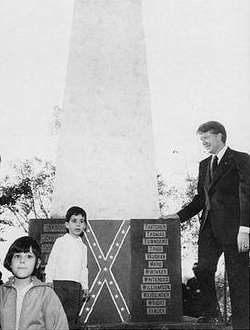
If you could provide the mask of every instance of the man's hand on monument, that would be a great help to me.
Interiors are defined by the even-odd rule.
[[[180,220],[180,219],[178,215],[179,214],[174,213],[174,214],[163,215],[161,218],[169,220]]]
[[[239,252],[245,252],[249,250],[249,234],[244,232],[239,232],[237,238],[238,248]]]

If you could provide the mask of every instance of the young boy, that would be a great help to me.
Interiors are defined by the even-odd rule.
[[[46,277],[46,282],[50,284],[54,289],[61,301],[68,319],[70,329],[74,329],[82,303],[82,298],[87,299],[89,294],[88,289],[87,249],[86,245],[82,241],[81,237],[87,226],[87,218],[86,213],[81,207],[73,206],[66,213],[65,225],[67,232],[65,235],[56,240],[51,251],[45,271]]]

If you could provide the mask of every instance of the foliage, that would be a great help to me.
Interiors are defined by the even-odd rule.
[[[159,203],[161,214],[163,215],[169,212],[171,212],[170,210],[171,206],[171,202],[174,201],[179,200],[180,194],[177,188],[173,187],[168,187],[163,178],[161,174],[158,174],[157,177],[158,188],[159,198]]]
[[[187,183],[186,188],[182,189],[167,185],[160,173],[157,176],[159,197],[160,209],[162,215],[171,213],[175,213],[190,202],[193,198],[196,193],[197,185],[197,179],[190,176],[187,177],[186,182]],[[191,251],[187,251],[191,249],[197,252],[197,245],[199,225],[198,216],[196,216],[191,219],[181,224],[181,235],[182,257],[184,257]]]
[[[62,109],[58,106],[54,106],[53,111],[53,118],[49,125],[49,134],[52,136],[57,136],[59,135],[59,131],[61,126],[61,117]]]
[[[11,174],[5,176],[0,189],[0,222],[4,224],[15,225],[22,226],[26,233],[28,230],[28,220],[30,217],[37,218],[48,218],[50,214],[50,210],[53,188],[53,181],[55,174],[55,166],[48,161],[43,161],[39,158],[35,158],[30,160],[20,161],[12,166]]]
[[[220,310],[222,314],[223,318],[226,323],[230,323],[231,316],[232,314],[230,301],[229,296],[229,290],[228,281],[227,277],[225,273],[224,273],[217,274],[216,279],[217,298],[218,300]]]

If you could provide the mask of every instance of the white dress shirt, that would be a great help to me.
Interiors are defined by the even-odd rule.
[[[49,257],[47,265],[45,269],[46,277],[46,282],[51,282],[54,280],[66,280],[73,281],[81,283],[83,289],[88,289],[88,279],[87,256],[87,248],[80,237],[76,239],[67,233],[63,236],[57,239],[54,244]]]
[[[225,145],[217,154],[213,154],[212,156],[211,163],[212,165],[214,157],[217,156],[218,160],[218,166],[220,162],[226,151],[228,147]]]

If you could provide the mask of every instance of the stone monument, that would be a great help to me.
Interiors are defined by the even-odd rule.
[[[56,176],[52,209],[52,218],[63,217],[66,209],[73,205],[84,205],[90,219],[124,219],[158,217],[159,213],[156,173],[154,161],[152,123],[151,116],[144,36],[143,31],[141,1],[137,0],[76,0],[75,5],[67,74],[65,96],[63,104],[63,115],[59,143]]]
[[[159,220],[159,207],[157,183],[157,175],[154,162],[153,138],[144,36],[143,32],[141,0],[76,0],[75,5],[63,110],[63,116],[59,143],[56,176],[52,207],[52,219],[40,220],[32,220],[30,224],[30,234],[36,237],[41,243],[43,256],[42,261],[45,265],[55,239],[65,233],[63,218],[68,208],[74,205],[82,206],[87,212],[89,223],[84,239],[88,249],[88,258],[90,293],[90,300],[82,306],[80,316],[82,321],[91,323],[152,322],[179,321],[181,316],[180,246],[179,223]]]

